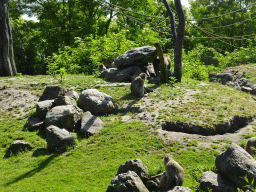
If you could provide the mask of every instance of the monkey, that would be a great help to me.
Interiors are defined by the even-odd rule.
[[[146,97],[148,92],[152,92],[153,91],[145,86],[145,81],[147,77],[148,76],[144,73],[142,73],[134,79],[131,84],[130,89],[132,94],[135,95],[142,97],[145,95]]]
[[[185,174],[183,168],[174,160],[172,155],[166,154],[163,160],[165,167],[166,170],[165,171],[162,175],[160,180],[159,187],[161,190],[165,190],[170,187],[179,186],[181,186],[184,180]]]
[[[100,72],[106,70],[106,68],[104,64],[103,63],[99,63],[101,64],[98,64],[98,69]]]
[[[156,77],[159,77],[160,75],[159,68],[160,64],[160,60],[159,57],[155,58],[153,61],[153,65]],[[164,64],[167,70],[170,70],[171,68],[171,61],[169,56],[167,55],[163,55],[164,59]]]

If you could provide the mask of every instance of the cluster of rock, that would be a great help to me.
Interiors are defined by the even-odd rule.
[[[100,77],[102,78],[106,78],[113,79],[118,82],[132,82],[138,75],[142,73],[146,73],[148,77],[152,82],[157,83],[160,81],[160,78],[153,78],[155,77],[155,73],[153,65],[149,64],[152,63],[156,58],[157,60],[157,52],[155,47],[149,46],[144,46],[142,47],[138,47],[131,50],[127,51],[115,59],[113,66],[117,67],[115,68],[110,68],[101,72]]]
[[[241,91],[247,92],[253,95],[256,95],[256,84],[254,84],[247,79],[243,77],[245,73],[244,71],[242,75],[239,75],[238,73],[239,71],[238,70],[228,69],[220,73],[210,73],[209,76],[209,81],[212,82],[219,82],[225,85],[227,85]]]
[[[226,191],[234,192],[238,191],[237,188],[243,189],[248,183],[243,179],[245,176],[251,181],[256,179],[256,162],[254,158],[246,151],[238,145],[233,143],[223,153],[219,154],[216,158],[215,164],[218,171],[217,173],[210,171],[204,172],[201,177],[199,181],[200,183],[200,187],[204,190],[210,189],[213,192],[228,192]],[[256,182],[254,182],[254,187],[256,187]]]
[[[149,177],[148,168],[146,165],[144,165],[140,159],[134,159],[128,161],[120,166],[115,177],[112,180],[107,189],[107,192],[123,192],[130,191],[141,192],[158,191],[159,189],[159,185],[160,179],[162,174],[157,175],[155,176]],[[175,187],[168,190],[165,191],[167,192],[191,192],[190,188],[179,186],[175,186]]]
[[[92,135],[100,131],[104,123],[96,116],[112,113],[118,108],[111,96],[104,93],[100,92],[96,89],[87,89],[83,91],[80,95],[74,91],[67,91],[65,88],[57,86],[47,86],[42,95],[36,105],[36,113],[35,117],[31,119],[28,123],[28,130],[31,131],[41,129],[46,129],[46,135],[47,147],[50,149],[73,143],[74,139],[69,133],[76,129],[83,134]],[[15,143],[16,142],[12,143],[9,149],[10,152],[15,153],[20,150],[29,149],[30,144],[25,142],[22,146]],[[19,141],[20,144],[24,141]],[[17,145],[19,149],[17,151]]]

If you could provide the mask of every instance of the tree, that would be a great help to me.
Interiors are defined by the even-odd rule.
[[[17,72],[15,63],[14,59],[13,48],[13,41],[12,37],[10,24],[9,19],[9,15],[8,13],[10,0],[2,0],[0,3],[0,27],[1,25],[0,32],[0,76],[12,76],[16,75]]]
[[[178,34],[176,31],[175,26],[175,22],[173,14],[167,1],[165,0],[163,0],[163,1],[170,16],[171,24],[171,28],[173,37],[174,45],[174,77],[180,82],[181,82],[182,72],[182,48],[184,36],[185,28],[185,19],[183,10],[180,0],[174,0],[179,20],[178,29]]]

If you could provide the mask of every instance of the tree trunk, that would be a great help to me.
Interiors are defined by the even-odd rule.
[[[0,51],[0,76],[12,76],[16,75],[17,72],[15,63],[14,59],[13,48],[13,42],[9,20],[8,10],[9,8],[9,1],[11,0],[1,0],[0,3]]]
[[[176,9],[178,16],[179,22],[178,27],[178,31],[176,34],[175,26],[175,22],[173,14],[167,0],[163,0],[163,1],[170,16],[171,24],[171,28],[173,36],[174,46],[175,44],[174,53],[174,77],[180,82],[181,82],[182,72],[182,48],[184,36],[185,28],[185,19],[183,10],[180,0],[174,0]]]

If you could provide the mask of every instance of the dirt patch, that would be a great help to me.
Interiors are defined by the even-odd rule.
[[[6,88],[0,90],[0,111],[4,113],[13,113],[16,117],[20,117],[25,115],[31,111],[31,108],[34,108],[39,98],[40,97],[34,94],[30,91],[25,89],[15,88]]]

